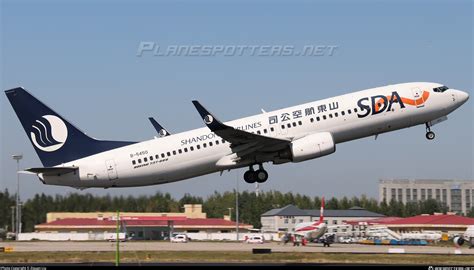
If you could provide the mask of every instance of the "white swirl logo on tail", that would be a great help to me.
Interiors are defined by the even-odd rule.
[[[31,139],[34,145],[39,149],[46,152],[50,152],[55,151],[62,147],[66,141],[68,134],[67,126],[65,124],[59,117],[52,115],[44,115],[41,119],[37,120],[33,123],[31,132],[30,133]]]
[[[210,115],[206,115],[204,119],[204,122],[207,124],[211,124],[214,120],[214,118]]]
[[[161,129],[159,132],[159,135],[162,137],[167,136],[167,131],[165,129]]]

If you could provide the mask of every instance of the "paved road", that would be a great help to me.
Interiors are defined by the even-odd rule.
[[[420,246],[382,246],[351,244],[334,244],[327,248],[322,247],[322,244],[312,244],[308,246],[293,247],[292,245],[283,245],[279,243],[251,244],[240,243],[204,242],[174,243],[149,241],[132,241],[119,243],[122,251],[247,251],[251,252],[252,248],[271,248],[273,252],[325,252],[332,253],[336,252],[345,253],[388,253],[389,249],[400,248],[404,249],[405,253],[448,254],[455,254],[455,247]],[[0,242],[0,247],[5,246],[13,247],[16,252],[26,251],[115,251],[115,243],[109,242],[54,242],[37,241],[33,242]],[[469,249],[464,245],[460,250],[462,254],[470,254],[474,255],[474,249]]]

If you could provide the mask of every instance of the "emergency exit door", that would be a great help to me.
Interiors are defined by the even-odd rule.
[[[113,180],[118,179],[118,173],[117,175],[116,165],[114,160],[107,160],[106,163],[106,168],[108,175],[109,180]]]
[[[412,88],[413,100],[414,98],[415,105],[418,109],[419,108],[424,106],[424,102],[423,91],[421,89],[417,88]]]

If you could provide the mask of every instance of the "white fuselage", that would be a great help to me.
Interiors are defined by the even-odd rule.
[[[460,96],[461,91],[450,89],[442,93],[431,90],[441,84],[429,83],[407,83],[374,88],[256,115],[227,122],[225,124],[244,131],[258,133],[264,136],[294,140],[312,134],[322,132],[331,132],[335,144],[426,123],[445,116],[460,106],[467,98]],[[125,187],[151,185],[167,183],[225,170],[248,166],[248,163],[238,164],[232,167],[223,167],[216,164],[223,157],[233,153],[229,143],[225,142],[208,128],[204,127],[160,138],[153,139],[104,152],[56,166],[79,166],[79,171],[59,176],[40,176],[46,184],[70,186],[81,188],[94,187]],[[387,96],[387,104],[382,104],[381,110],[372,110],[372,96]],[[395,91],[404,102],[404,108],[397,102],[390,103],[390,99]],[[275,161],[271,156],[261,156],[258,163]],[[374,102],[378,103],[381,97],[376,97]],[[326,110],[322,110],[324,105]]]

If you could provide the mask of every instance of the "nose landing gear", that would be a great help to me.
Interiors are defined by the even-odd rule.
[[[431,131],[430,127],[428,123],[426,123],[426,135],[425,135],[428,140],[433,140],[435,137],[435,133]]]
[[[263,183],[268,179],[268,175],[267,171],[263,168],[262,164],[259,164],[259,169],[255,171],[253,168],[253,165],[250,166],[248,172],[247,170],[244,174],[244,178],[245,182],[249,183],[253,183],[257,182],[259,183]]]

